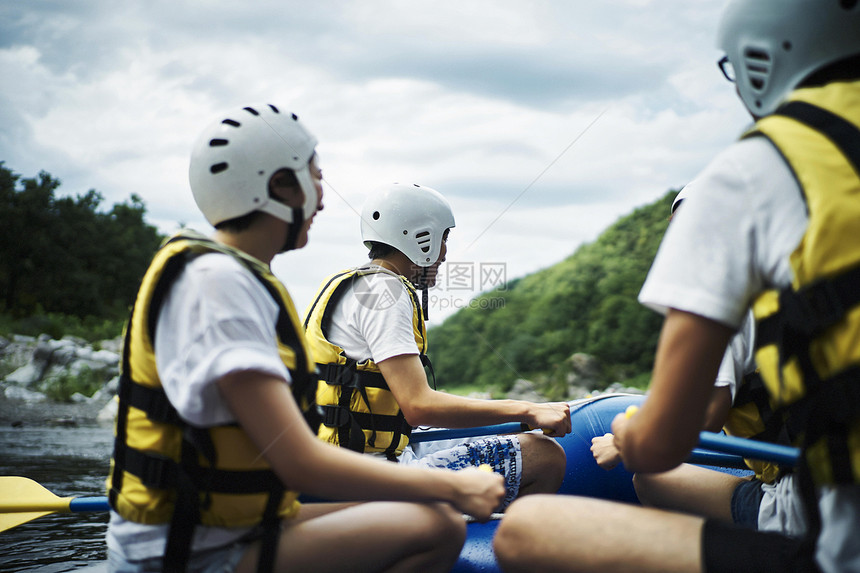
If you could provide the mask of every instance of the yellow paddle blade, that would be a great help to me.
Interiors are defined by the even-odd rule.
[[[0,476],[0,532],[4,531],[43,516],[58,512],[70,512],[69,507],[72,497],[60,498],[36,482],[28,478],[15,476]]]
[[[16,513],[0,513],[0,533],[8,530],[38,518],[55,513],[51,511],[46,512]]]

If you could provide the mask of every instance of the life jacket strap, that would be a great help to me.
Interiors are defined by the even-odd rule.
[[[322,364],[318,363],[317,367],[320,379],[324,380],[328,385],[342,386],[356,389],[362,387],[382,388],[386,390],[390,389],[381,373],[362,370],[357,370],[355,360],[347,360],[347,364],[340,364],[334,363]]]
[[[200,521],[200,508],[199,491],[192,477],[180,468],[175,474],[177,481],[176,488],[177,492],[173,514],[170,522],[164,556],[162,562],[162,573],[185,573],[190,556],[194,529]],[[196,453],[192,447],[183,441],[181,454],[182,463],[189,467],[196,462]]]
[[[162,388],[155,388],[144,386],[140,384],[131,384],[128,396],[128,404],[145,412],[149,419],[156,422],[176,425],[180,425],[181,421],[179,416],[175,409],[170,402]]]

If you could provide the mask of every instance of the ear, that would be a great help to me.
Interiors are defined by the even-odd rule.
[[[282,169],[272,175],[269,181],[269,192],[270,196],[292,208],[299,208],[303,206],[304,202],[304,193],[301,188],[292,171],[286,169]]]

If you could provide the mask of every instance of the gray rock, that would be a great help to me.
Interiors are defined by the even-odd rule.
[[[36,392],[17,386],[6,386],[3,393],[5,397],[10,400],[17,400],[29,404],[42,403],[47,402],[47,397],[42,392]]]
[[[118,408],[118,403],[117,399],[111,399],[103,406],[96,416],[96,421],[101,424],[113,424]]]
[[[521,400],[533,402],[547,402],[546,398],[538,393],[533,382],[523,379],[519,379],[514,382],[512,389],[507,394],[509,399]]]

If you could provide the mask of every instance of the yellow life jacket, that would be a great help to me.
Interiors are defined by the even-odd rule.
[[[413,333],[423,365],[428,366],[426,328],[415,288],[405,278],[378,267],[367,267],[343,271],[327,278],[305,315],[304,323],[306,335],[317,363],[319,378],[316,400],[322,420],[317,435],[324,441],[360,452],[384,452],[389,459],[394,459],[407,445],[412,431],[378,367],[372,360],[359,362],[347,356],[343,349],[327,339],[332,314],[348,287],[361,277],[369,277],[383,273],[397,278],[405,290],[413,303]],[[372,301],[379,308],[388,303],[384,301]],[[389,293],[395,301],[402,292]]]
[[[771,443],[790,444],[787,431],[780,414],[773,411],[768,394],[758,371],[746,374],[738,386],[734,400],[723,429],[729,435]],[[773,483],[782,470],[777,463],[745,458],[746,465],[755,472],[757,478],[766,483]]]
[[[280,354],[291,375],[293,394],[303,411],[309,412],[315,386],[314,366],[299,327],[298,317],[288,292],[263,263],[243,253],[195,233],[184,232],[168,239],[156,254],[144,277],[126,326],[118,395],[119,405],[115,430],[115,442],[107,488],[111,507],[127,520],[145,524],[171,524],[165,560],[169,560],[171,551],[187,560],[193,527],[197,524],[225,527],[248,527],[262,523],[276,534],[281,518],[294,516],[298,509],[297,493],[287,490],[242,429],[235,424],[202,429],[193,427],[183,421],[168,400],[160,381],[154,354],[157,318],[165,294],[188,262],[203,254],[222,253],[235,258],[263,284],[280,308],[276,329]],[[312,426],[312,414],[305,414]]]
[[[844,81],[796,90],[775,113],[760,120],[746,136],[765,135],[781,153],[802,188],[809,219],[803,239],[790,256],[793,278],[791,286],[762,293],[753,304],[757,327],[756,359],[774,408],[784,411],[796,445],[803,447],[804,462],[815,485],[860,482],[860,174],[860,81]]]

